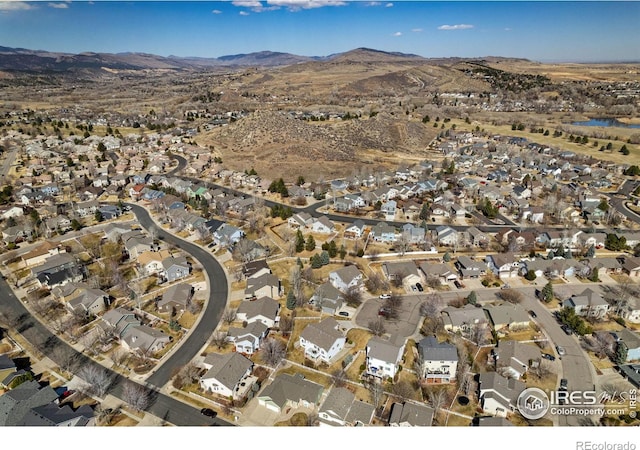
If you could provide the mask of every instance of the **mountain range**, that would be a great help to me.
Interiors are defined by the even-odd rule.
[[[253,66],[264,67],[275,67],[315,61],[398,62],[427,60],[421,56],[396,52],[388,52],[365,48],[360,48],[323,57],[309,57],[280,52],[264,51],[245,54],[227,55],[216,58],[162,56],[138,52],[116,53],[103,53],[87,52],[75,54],[5,47],[0,46],[0,70],[9,71],[44,72],[57,72],[81,69],[88,70],[154,70],[158,69],[177,70],[195,70],[204,68]]]

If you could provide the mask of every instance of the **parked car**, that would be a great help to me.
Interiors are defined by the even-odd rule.
[[[416,288],[417,288],[419,292],[423,292],[424,291],[423,287],[420,283],[416,283]]]
[[[348,317],[349,317],[349,313],[345,311],[339,311],[338,314],[339,316]]]
[[[500,289],[509,289],[511,288],[509,284],[508,283],[503,285],[502,285]]]
[[[555,361],[555,359],[556,359],[554,355],[547,353],[542,353],[542,358],[546,359],[550,361]]]
[[[454,285],[455,285],[457,289],[461,289],[463,287],[461,283],[457,280],[454,281]]]
[[[529,309],[529,314],[532,318],[536,318],[537,316],[538,315],[534,312],[536,311],[530,310]]]
[[[204,415],[208,417],[212,417],[212,418],[217,416],[217,412],[216,412],[210,408],[202,408],[200,412]]]
[[[391,294],[382,294],[378,297],[381,298],[379,299],[386,300],[391,298]]]
[[[206,246],[210,249],[216,246],[216,243],[215,242],[212,242]]]
[[[561,326],[562,330],[568,335],[572,335],[573,334],[573,330],[566,324]]]
[[[378,314],[380,316],[386,317],[389,315],[390,311],[388,308],[384,308],[384,307],[379,309]]]
[[[564,348],[560,346],[556,346],[556,350],[559,356],[562,356],[566,355],[566,352]]]

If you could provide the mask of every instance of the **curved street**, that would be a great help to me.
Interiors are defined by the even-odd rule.
[[[213,419],[203,416],[198,409],[161,393],[160,389],[169,382],[174,370],[188,364],[208,342],[220,319],[227,302],[228,289],[227,278],[223,268],[212,255],[196,245],[182,240],[162,230],[151,218],[147,210],[138,205],[129,204],[139,223],[148,230],[154,230],[159,238],[180,248],[195,258],[202,266],[207,275],[209,283],[209,297],[201,313],[200,319],[178,348],[169,355],[145,382],[152,401],[146,411],[163,420],[175,425],[230,425],[226,422],[217,418]],[[123,385],[136,382],[103,366],[81,353],[53,334],[39,321],[33,317],[13,292],[5,280],[0,280],[0,311],[10,324],[14,324],[17,331],[36,348],[59,366],[77,370],[84,366],[91,365],[107,370],[110,378],[114,381],[107,393],[122,399]]]

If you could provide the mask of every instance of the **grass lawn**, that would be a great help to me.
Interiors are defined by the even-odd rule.
[[[188,311],[185,311],[181,316],[178,322],[181,326],[187,329],[188,329],[192,328],[194,324],[198,317],[198,314],[194,314]]]
[[[458,415],[449,414],[447,419],[446,420],[447,426],[453,427],[458,426],[462,426],[466,427],[470,425],[471,421],[471,420],[464,417],[456,416]],[[473,416],[473,412],[475,411],[475,407],[470,415]]]

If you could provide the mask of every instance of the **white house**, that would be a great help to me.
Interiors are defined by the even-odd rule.
[[[373,376],[383,380],[395,377],[402,359],[405,347],[405,342],[404,338],[400,344],[377,337],[372,337],[368,342],[366,348],[366,359],[365,363],[366,367],[365,371],[367,375]]]
[[[329,273],[329,281],[334,287],[342,292],[346,292],[350,287],[359,287],[363,279],[363,275],[355,265],[350,265]]]
[[[304,350],[305,357],[314,360],[320,360],[329,364],[335,356],[343,349],[346,342],[345,336],[339,329],[339,324],[334,318],[326,318],[320,322],[309,324],[302,332],[299,339],[299,344]]]
[[[508,413],[512,412],[516,410],[516,403],[519,395],[526,387],[524,383],[515,379],[507,379],[495,372],[480,373],[479,384],[479,393],[480,405],[484,412],[499,417],[506,417]]]
[[[454,345],[444,342],[439,342],[435,336],[430,336],[421,340],[418,344],[418,353],[420,357],[422,376],[426,383],[450,383],[455,381],[458,361],[457,349]]]
[[[217,394],[224,397],[233,397],[238,398],[237,392],[244,389],[239,388],[245,387],[253,369],[253,362],[241,354],[232,352],[233,353],[219,354],[214,353],[207,355],[203,363],[204,368],[209,370],[200,378],[200,385],[205,391]],[[241,386],[244,381],[245,385]]]
[[[576,315],[593,318],[600,319],[604,318],[609,309],[609,305],[600,294],[595,292],[591,289],[587,288],[580,295],[575,295],[564,301],[563,306],[575,309]]]

